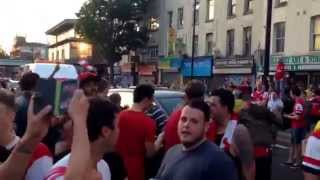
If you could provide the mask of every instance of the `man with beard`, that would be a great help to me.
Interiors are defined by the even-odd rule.
[[[232,162],[216,145],[206,139],[206,133],[209,127],[210,113],[210,108],[203,100],[193,100],[188,105],[183,108],[178,124],[178,133],[181,143],[173,147],[168,151],[158,172],[156,179],[165,180],[192,180],[196,179],[207,180],[233,180],[237,179],[236,171]]]

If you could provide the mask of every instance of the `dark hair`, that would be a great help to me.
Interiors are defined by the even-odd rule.
[[[119,93],[114,93],[109,96],[109,101],[113,103],[114,104],[121,103],[121,97]]]
[[[16,106],[14,94],[8,90],[2,89],[0,89],[0,103],[4,105],[14,111],[16,110]]]
[[[235,105],[235,98],[231,91],[223,89],[220,89],[212,91],[211,96],[215,96],[219,97],[220,104],[224,106],[227,106],[229,112],[232,113]]]
[[[109,88],[110,84],[109,83],[106,79],[103,78],[102,77],[98,83],[98,92],[102,92],[106,89]]]
[[[35,89],[37,84],[38,79],[40,78],[38,74],[31,72],[27,72],[29,73],[24,74],[21,79],[19,83],[20,87],[22,91],[30,91]]]
[[[87,122],[88,134],[90,142],[93,142],[99,138],[101,131],[102,127],[107,127],[111,129],[115,129],[115,123],[116,113],[118,113],[118,110],[116,106],[107,100],[97,97],[93,97],[95,98],[90,99],[90,106],[88,112]]]
[[[194,99],[193,101],[192,99],[190,103],[188,103],[188,106],[192,108],[197,109],[203,112],[205,119],[206,122],[210,121],[210,109],[209,105],[202,100],[198,99]]]
[[[205,91],[205,87],[203,83],[201,81],[197,80],[192,80],[192,81],[188,83],[185,89],[185,91],[187,98],[191,100],[192,99],[203,99],[204,97]]]
[[[146,98],[147,98],[151,99],[154,95],[155,90],[154,87],[148,84],[143,84],[138,86],[137,86],[134,91],[133,96],[134,96],[133,99],[134,103],[139,103]]]
[[[298,97],[299,96],[301,96],[301,91],[298,86],[294,86],[291,90],[291,91],[293,94],[294,95]]]

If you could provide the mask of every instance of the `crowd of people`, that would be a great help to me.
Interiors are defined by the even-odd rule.
[[[19,82],[20,91],[15,94],[11,91],[4,88],[0,89],[0,179],[55,180],[63,179],[106,180],[142,180],[146,179],[167,180],[193,180],[197,179],[206,180],[271,180],[272,168],[272,152],[277,128],[286,129],[289,123],[292,133],[291,146],[288,160],[282,164],[291,168],[303,168],[306,180],[317,180],[320,176],[320,124],[316,125],[320,112],[320,90],[312,89],[308,97],[303,97],[303,93],[299,88],[294,86],[287,89],[283,95],[275,89],[266,87],[261,80],[257,80],[255,89],[251,93],[249,89],[233,87],[216,89],[208,94],[205,86],[201,81],[195,80],[189,82],[184,89],[185,95],[183,104],[179,105],[168,117],[158,107],[154,106],[154,97],[155,89],[152,85],[142,84],[135,88],[133,94],[133,105],[129,107],[121,107],[121,95],[108,93],[109,86],[107,81],[100,78],[94,72],[84,72],[79,75],[79,88],[72,97],[65,115],[57,117],[51,115],[52,108],[49,104],[36,114],[35,107],[34,94],[39,78],[37,74],[29,72],[24,75]]]

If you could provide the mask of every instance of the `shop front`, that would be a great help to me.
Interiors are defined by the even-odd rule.
[[[320,80],[320,54],[318,55],[311,55],[289,56],[271,56],[270,69],[271,72],[274,72],[279,61],[280,59],[284,63],[287,76],[294,80],[295,83],[302,86],[306,87],[310,84],[319,84]]]
[[[214,86],[213,89],[218,88],[226,86],[232,84],[236,86],[238,86],[245,82],[249,82],[250,83],[254,82],[254,75],[252,71],[253,63],[254,59],[253,57],[249,57],[243,58],[233,57],[235,58],[218,58],[215,60],[214,69],[214,74],[213,78],[211,82]]]
[[[162,57],[161,59],[160,57],[159,70],[159,80],[161,85],[169,87],[174,86],[175,86],[179,87],[182,81],[181,82],[182,77],[181,79],[180,69],[182,60],[180,58],[174,57]]]
[[[152,64],[140,64],[138,68],[139,82],[141,84],[155,84],[157,83],[157,79],[156,72],[157,72],[156,65]]]

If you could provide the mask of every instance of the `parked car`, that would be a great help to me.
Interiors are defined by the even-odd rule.
[[[177,107],[183,103],[184,93],[179,91],[157,89],[156,88],[154,97],[155,101],[155,104],[159,106],[166,114],[167,116],[171,114]],[[133,104],[133,93],[134,89],[132,88],[123,88],[119,89],[110,89],[109,91],[109,95],[113,94],[114,93],[119,93],[121,97],[121,105],[122,107],[127,106],[131,107]]]

